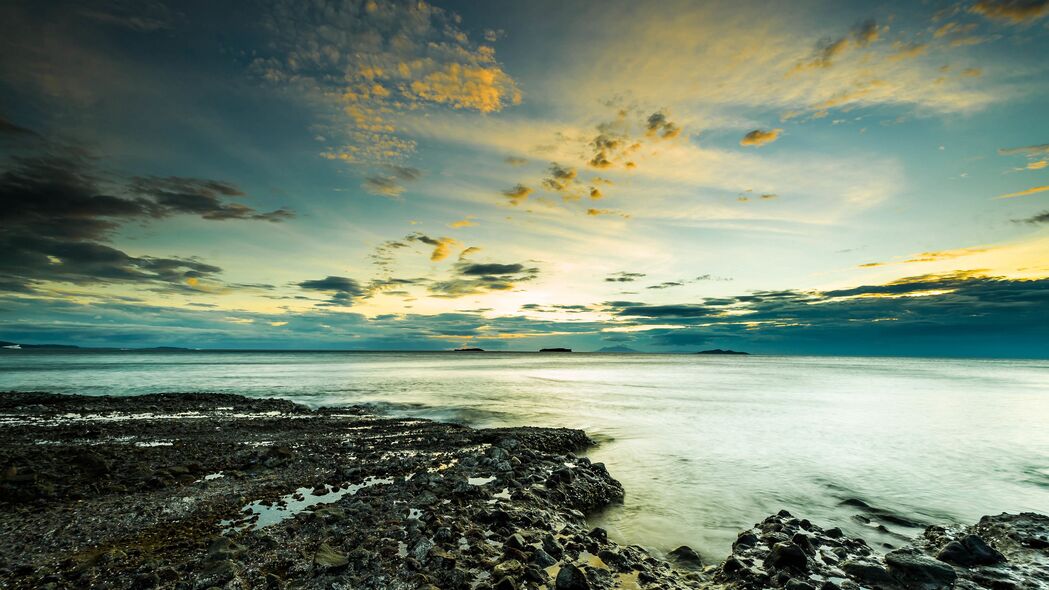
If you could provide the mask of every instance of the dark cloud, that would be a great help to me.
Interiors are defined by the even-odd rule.
[[[1016,221],[1021,223],[1038,224],[1049,224],[1049,210],[1036,214],[1030,217],[1025,219],[1017,220]]]
[[[39,137],[33,130],[14,124],[9,120],[1,116],[0,117],[0,137],[9,136],[19,138],[24,138]]]
[[[107,244],[120,225],[179,215],[195,215],[210,220],[243,219],[279,221],[292,215],[285,210],[262,213],[238,203],[227,203],[224,199],[244,194],[236,187],[220,181],[177,177],[157,178],[134,178],[126,183],[106,178],[95,169],[95,157],[80,149],[49,145],[41,154],[11,157],[0,177],[0,248],[5,252],[0,267],[5,285],[21,285],[20,290],[33,289],[40,281],[60,281],[78,283],[124,281],[148,284],[151,288],[196,289],[216,280],[220,268],[190,258],[172,257],[132,256]]]
[[[552,163],[549,169],[549,176],[542,180],[543,187],[550,191],[562,194],[562,196],[569,197],[578,184],[577,175],[577,170],[571,167],[567,167],[556,163]]]
[[[368,192],[375,195],[393,198],[399,197],[406,189],[398,183],[396,177],[378,175],[365,178],[361,186]]]
[[[517,263],[513,264],[483,263],[467,264],[461,266],[458,270],[460,274],[466,276],[489,275],[503,275],[520,273],[525,269],[524,265]]]
[[[153,217],[163,217],[179,214],[198,215],[204,219],[215,220],[246,219],[279,222],[294,217],[293,213],[285,209],[281,209],[269,212],[259,212],[243,204],[223,202],[226,197],[241,197],[245,195],[237,186],[221,181],[171,176],[162,178],[154,177],[138,177],[133,179],[127,188],[132,194],[150,196],[152,201],[149,205]]]
[[[854,26],[852,31],[854,39],[859,46],[863,47],[878,40],[880,33],[879,27],[874,19],[869,19]]]
[[[668,120],[668,115],[662,110],[652,114],[647,118],[646,125],[646,134],[651,137],[660,137],[666,139],[670,139],[675,137],[680,134],[681,129],[675,124]]]
[[[480,263],[458,262],[455,266],[455,275],[450,279],[431,283],[428,287],[430,294],[436,297],[451,298],[481,294],[494,291],[507,291],[515,288],[518,283],[534,280],[538,276],[539,268],[531,268],[519,263],[506,264],[494,263]]]
[[[332,303],[340,305],[352,305],[354,299],[365,296],[365,289],[355,280],[347,277],[335,276],[328,276],[323,279],[309,280],[298,283],[299,287],[306,290],[325,292],[330,295]]]
[[[534,190],[522,184],[516,184],[515,186],[509,189],[502,191],[502,195],[508,198],[511,204],[515,206],[525,201]]]
[[[643,273],[619,271],[608,276],[604,280],[607,282],[632,282],[644,277],[647,275]]]
[[[646,287],[648,289],[664,289],[681,286],[685,284],[684,282],[676,281],[670,281]]]

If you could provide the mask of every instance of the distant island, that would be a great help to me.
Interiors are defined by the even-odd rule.
[[[481,348],[475,347],[470,347],[466,348],[462,348],[454,349],[454,352],[485,352],[485,350]]]
[[[563,353],[572,352],[572,349],[568,348],[553,347],[555,348],[544,348],[539,350],[539,352],[546,352]]]
[[[83,347],[75,345],[46,343],[44,344],[23,344],[5,341],[0,341],[0,349],[15,350],[73,350],[96,351],[144,351],[167,352],[190,351],[193,349],[180,347],[164,346],[137,348],[93,347]]]
[[[604,347],[594,352],[602,353],[639,353],[639,351],[630,348],[625,346],[611,346],[607,347]]]
[[[695,354],[718,355],[748,355],[751,353],[745,352],[722,349],[712,349],[710,350],[701,351]]]

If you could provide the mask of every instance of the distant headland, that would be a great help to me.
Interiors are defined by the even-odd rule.
[[[553,347],[555,348],[543,348],[539,350],[539,352],[550,353],[548,352],[559,353],[571,353],[573,349],[567,348]]]

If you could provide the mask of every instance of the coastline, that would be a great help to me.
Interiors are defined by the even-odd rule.
[[[163,588],[451,588],[809,588],[886,587],[1045,587],[1049,576],[1049,517],[1035,515],[987,517],[974,527],[931,527],[911,545],[884,555],[863,543],[782,512],[741,533],[729,558],[707,565],[693,551],[676,550],[667,561],[638,546],[623,547],[587,524],[586,515],[624,499],[624,489],[603,466],[577,454],[593,444],[582,430],[527,428],[480,429],[416,419],[383,417],[361,407],[307,408],[289,401],[222,394],[164,394],[124,397],[0,393],[0,585],[13,588],[64,588],[68,587]]]

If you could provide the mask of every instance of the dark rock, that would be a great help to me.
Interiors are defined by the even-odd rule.
[[[850,560],[840,563],[840,569],[850,577],[864,584],[881,585],[893,584],[895,580],[885,568],[878,564],[861,561],[854,561]]]
[[[532,554],[532,561],[541,568],[546,568],[557,563],[557,560],[552,557],[549,553],[542,549],[537,549]]]
[[[815,590],[815,588],[810,584],[796,578],[790,578],[784,586],[785,590]]]
[[[702,559],[698,553],[689,547],[684,545],[675,549],[668,554],[676,563],[682,566],[693,569],[701,569],[703,565]]]
[[[964,567],[969,567],[998,564],[1006,561],[1005,556],[990,546],[979,536],[971,534],[959,540],[951,541],[938,553],[937,558],[942,561]]]
[[[579,568],[574,565],[569,563],[562,566],[555,580],[555,590],[590,590],[591,586],[585,575]]]
[[[891,574],[906,587],[923,589],[932,588],[946,588],[952,586],[958,576],[952,567],[929,557],[914,549],[902,549],[886,554],[885,560]]]
[[[786,568],[804,571],[808,569],[808,559],[802,548],[791,542],[781,542],[773,545],[768,557],[767,563],[776,568]]]

